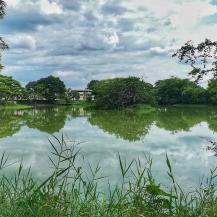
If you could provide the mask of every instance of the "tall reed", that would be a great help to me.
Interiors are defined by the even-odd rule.
[[[59,139],[54,136],[55,142],[50,141],[52,150],[49,158],[52,165],[52,174],[43,181],[36,180],[31,172],[31,169],[26,171],[21,163],[18,170],[14,176],[8,176],[5,172],[10,165],[8,162],[8,158],[5,153],[1,156],[0,165],[1,174],[0,183],[0,217],[156,217],[213,217],[217,216],[217,206],[216,187],[215,183],[216,177],[216,169],[212,171],[205,187],[202,185],[193,192],[185,193],[175,180],[169,159],[166,155],[166,162],[168,169],[168,176],[170,177],[172,186],[170,190],[166,191],[161,185],[156,182],[152,174],[152,160],[147,157],[147,162],[144,166],[139,159],[128,162],[119,155],[118,158],[120,167],[121,181],[121,185],[113,186],[108,182],[108,188],[103,190],[100,188],[99,183],[107,181],[107,178],[101,176],[101,172],[100,165],[93,167],[83,159],[78,146],[74,145],[68,145],[63,136]]]

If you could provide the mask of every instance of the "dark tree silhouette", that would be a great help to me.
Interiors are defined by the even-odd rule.
[[[189,74],[194,77],[197,81],[201,80],[203,77],[209,73],[212,73],[213,79],[217,78],[217,41],[212,41],[208,39],[205,39],[205,41],[200,43],[196,45],[191,41],[189,41],[186,43],[171,56],[175,57],[179,57],[178,58],[180,61],[190,65],[193,69]]]
[[[5,14],[6,6],[6,2],[2,0],[0,0],[0,18],[3,18]]]

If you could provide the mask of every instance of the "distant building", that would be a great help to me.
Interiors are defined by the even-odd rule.
[[[67,90],[73,92],[78,92],[79,94],[79,100],[85,100],[89,97],[92,97],[93,100],[92,90],[86,89],[78,89],[80,90],[72,89],[71,88]]]

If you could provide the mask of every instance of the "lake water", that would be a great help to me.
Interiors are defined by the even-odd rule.
[[[103,173],[107,176],[114,182],[118,182],[120,171],[118,161],[118,153],[129,161],[139,157],[144,164],[146,161],[145,155],[150,155],[153,160],[153,173],[161,183],[166,184],[168,181],[165,159],[167,153],[172,163],[177,181],[182,185],[192,187],[199,184],[201,180],[209,174],[209,170],[217,166],[217,159],[214,152],[206,150],[210,139],[217,142],[217,108],[213,107],[182,107],[160,108],[155,112],[148,114],[136,114],[129,111],[125,112],[121,111],[87,111],[70,107],[59,107],[57,108],[44,108],[20,111],[0,111],[0,153],[6,152],[10,157],[10,162],[19,162],[22,160],[25,167],[31,167],[35,174],[39,177],[45,177],[51,170],[48,158],[51,148],[48,139],[52,139],[52,135],[59,137],[63,134],[67,140],[80,142],[81,153],[93,164],[100,163]],[[14,164],[11,168],[16,168],[18,164]]]

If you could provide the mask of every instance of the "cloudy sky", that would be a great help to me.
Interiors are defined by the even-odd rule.
[[[51,74],[58,76],[65,81],[68,87],[84,88],[91,79],[102,79],[120,76],[136,75],[143,78],[147,81],[153,83],[157,80],[173,76],[186,77],[190,68],[181,64],[175,59],[171,58],[171,52],[188,40],[199,42],[207,38],[217,40],[217,0],[5,0],[8,4],[7,15],[1,22],[0,34],[6,39],[10,46],[10,50],[4,53],[2,61],[5,66],[3,74],[12,76],[17,79],[23,84]]]

